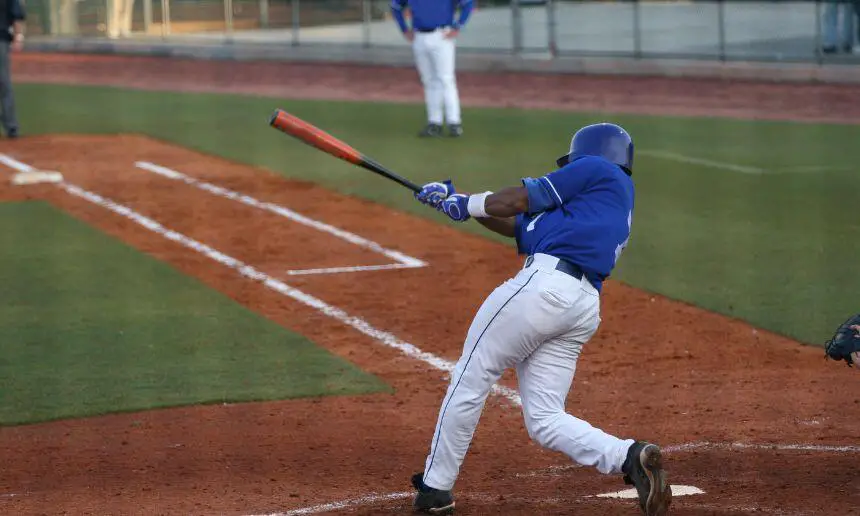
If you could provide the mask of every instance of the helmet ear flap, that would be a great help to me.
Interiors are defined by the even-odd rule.
[[[559,169],[570,163],[570,156],[569,154],[565,154],[557,159],[556,163]]]

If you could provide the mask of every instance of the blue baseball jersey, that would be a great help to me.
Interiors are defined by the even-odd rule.
[[[587,156],[575,160],[561,168],[540,178],[524,178],[523,183],[529,194],[529,212],[516,216],[515,235],[519,252],[528,255],[539,253],[551,255],[580,266],[598,291],[613,269],[630,236],[635,193],[632,178],[618,166],[600,157]]]
[[[409,28],[404,18],[403,9],[408,6],[412,14],[412,28],[417,31],[425,30],[429,31],[441,27],[450,26],[458,29],[465,25],[471,13],[473,5],[473,0],[391,0],[391,12],[402,32],[406,32]],[[457,20],[455,22],[455,15],[458,8],[460,12]]]

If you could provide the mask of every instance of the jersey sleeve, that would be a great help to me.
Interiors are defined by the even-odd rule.
[[[556,208],[561,207],[587,188],[596,176],[599,164],[593,163],[589,164],[589,158],[582,158],[542,177],[536,178],[527,177],[522,179],[522,183],[528,193],[528,214],[531,215]]]
[[[408,32],[408,27],[406,23],[403,11],[407,4],[407,0],[391,0],[390,8],[392,15],[399,27],[402,33]]]
[[[595,179],[601,166],[593,160],[586,157],[575,161],[538,179],[540,183],[552,198],[556,206],[561,206],[568,202],[585,190]]]
[[[454,26],[455,28],[459,30],[465,25],[469,18],[473,9],[473,0],[459,0],[459,16],[457,21]]]
[[[527,213],[531,215],[543,211],[554,208],[557,204],[555,197],[546,183],[534,178],[527,177],[522,179],[522,183],[526,190],[528,198],[528,209]]]

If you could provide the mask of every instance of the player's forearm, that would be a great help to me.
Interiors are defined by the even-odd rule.
[[[503,219],[513,217],[517,215],[528,211],[529,203],[527,190],[523,187],[508,187],[494,193],[477,194],[472,196],[469,201],[469,213],[476,217],[485,216],[489,216]]]
[[[409,29],[409,28],[405,20],[404,14],[402,8],[397,7],[392,4],[391,9],[392,16],[396,22],[401,32],[406,33]]]
[[[475,218],[476,221],[486,228],[500,235],[513,238],[515,235],[515,218],[504,218],[486,217],[484,218]]]

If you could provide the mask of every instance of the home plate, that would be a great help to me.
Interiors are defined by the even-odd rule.
[[[694,486],[680,485],[671,485],[671,488],[673,497],[704,494],[704,491]],[[638,495],[635,488],[630,489],[595,495],[596,497],[605,498],[634,499],[638,499]]]

